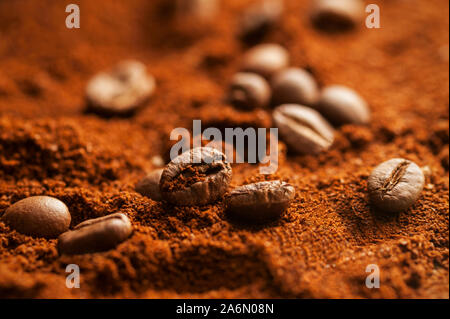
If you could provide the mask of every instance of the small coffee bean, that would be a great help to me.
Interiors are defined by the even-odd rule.
[[[355,27],[363,21],[365,11],[364,2],[361,0],[314,0],[311,17],[314,24],[319,28],[328,31],[344,31]]]
[[[420,168],[414,163],[408,160],[396,158],[385,162],[376,167],[371,174],[368,180],[368,190],[371,203],[377,208],[382,211],[391,213],[404,211],[415,203],[423,189],[425,180],[424,175]]]
[[[151,172],[145,177],[138,182],[135,187],[136,191],[142,195],[156,201],[160,201],[162,199],[159,187],[159,185],[163,169],[158,169]]]
[[[283,1],[279,0],[263,0],[249,7],[244,13],[241,19],[239,28],[240,32],[240,36],[243,41],[247,43],[257,43],[271,30],[281,17],[283,10]]]
[[[281,46],[277,44],[263,44],[255,47],[246,52],[244,56],[241,68],[243,71],[255,73],[259,74],[266,78],[270,78],[273,74],[287,67],[289,63],[289,54],[286,49]]]
[[[62,233],[68,230],[71,222],[71,216],[67,207],[63,202],[55,198],[46,196],[35,196],[23,199],[10,206],[6,211],[2,217],[1,220],[20,233],[36,237],[53,238],[57,237]]]
[[[317,154],[328,149],[334,143],[334,130],[326,120],[316,111],[308,107],[292,104],[288,104],[277,107],[274,111],[273,116],[274,123],[279,130],[280,135],[287,144],[289,149],[297,153],[304,154]]]
[[[358,124],[360,125],[369,124],[371,116],[369,107],[366,101],[357,93],[353,90],[344,86],[336,85],[330,86],[323,89],[318,103],[316,107],[319,112],[323,115],[331,122],[336,125],[353,124]]]
[[[254,73],[238,73],[233,78],[229,89],[228,96],[228,101],[236,107],[249,110],[256,108],[262,108],[267,106],[270,100],[271,90],[269,85],[265,79],[259,75]]]
[[[153,77],[147,73],[145,65],[137,61],[130,60],[121,62],[109,71],[99,73],[87,84],[86,95],[90,110],[107,116],[114,115],[128,115],[134,112],[146,102],[150,98],[154,91],[155,87],[155,81]]]
[[[232,173],[230,164],[226,162],[226,156],[218,150],[207,147],[200,147],[184,153],[174,159],[167,165],[162,174],[160,184],[160,188],[163,199],[170,203],[179,206],[199,206],[209,204],[215,201],[224,195],[228,188]]]
[[[58,251],[62,254],[72,255],[99,252],[109,250],[115,247],[119,244],[127,239],[132,234],[132,226],[130,221],[127,216],[121,213],[116,213],[111,215],[85,221],[76,226],[73,230],[61,234],[58,239]]]
[[[312,75],[302,69],[296,68],[289,68],[276,73],[271,81],[271,85],[273,90],[273,100],[275,105],[288,104],[299,104],[309,106],[314,104],[317,102],[319,95],[318,85]]]
[[[258,223],[270,221],[279,218],[284,211],[288,208],[295,194],[295,188],[285,182],[277,181],[268,181],[242,186],[235,189],[231,192],[227,198],[227,211],[233,219],[248,222]]]

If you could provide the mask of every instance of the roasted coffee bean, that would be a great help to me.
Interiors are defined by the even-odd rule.
[[[136,191],[142,195],[156,201],[160,201],[162,199],[159,187],[159,185],[163,169],[158,169],[153,171],[146,176],[137,183],[135,187]]]
[[[361,124],[359,125],[369,124],[371,116],[369,106],[365,100],[353,90],[344,86],[334,85],[325,88],[322,92],[316,108],[323,115],[331,122],[336,125],[351,124]]]
[[[316,81],[313,76],[303,69],[295,68],[289,68],[276,73],[271,81],[271,85],[273,90],[273,100],[275,105],[288,104],[299,104],[309,106],[314,104],[317,102],[319,95],[319,90]]]
[[[259,74],[266,78],[270,78],[273,74],[287,67],[289,63],[289,54],[286,49],[281,46],[277,44],[263,44],[255,47],[249,50],[244,56],[241,68],[243,71],[255,73]]]
[[[279,218],[284,211],[289,207],[290,203],[294,197],[295,193],[294,187],[284,182],[278,181],[268,181],[242,186],[233,190],[227,198],[227,211],[233,219],[239,220],[245,222],[249,222],[258,223],[270,221]]]
[[[207,147],[200,147],[184,153],[174,159],[167,165],[162,174],[160,184],[160,188],[163,199],[172,204],[179,206],[199,206],[211,203],[222,197],[227,190],[231,178],[232,172],[230,164],[226,162],[226,156],[218,150]]]
[[[110,215],[85,221],[77,225],[73,230],[66,232],[59,236],[58,241],[58,251],[62,254],[72,255],[99,252],[109,250],[115,247],[119,244],[127,239],[132,234],[132,226],[130,221],[127,216],[121,213],[117,213]]]
[[[10,206],[6,211],[2,217],[1,220],[20,233],[36,237],[52,238],[56,238],[62,233],[68,230],[71,222],[71,216],[67,207],[63,202],[55,198],[44,196],[35,196],[23,199]]]
[[[277,107],[274,111],[273,116],[274,123],[279,130],[280,135],[288,146],[289,150],[302,154],[316,154],[326,150],[333,144],[334,138],[334,130],[326,120],[316,111],[308,107],[292,104],[288,104]]]
[[[248,8],[244,13],[239,26],[239,32],[242,40],[247,43],[258,43],[278,21],[281,17],[283,10],[283,1],[279,0],[263,0]]]
[[[233,77],[228,94],[228,101],[235,106],[242,109],[251,110],[255,108],[262,108],[268,105],[270,100],[271,92],[270,86],[264,78],[257,74],[253,73],[238,73]]]
[[[86,94],[89,110],[106,115],[128,115],[134,112],[146,102],[150,98],[154,91],[155,87],[155,81],[153,77],[147,73],[145,65],[137,61],[129,60],[120,63],[109,71],[98,73],[89,83],[86,90]]]
[[[336,32],[337,31],[344,31],[353,28],[363,21],[365,9],[363,0],[314,0],[311,17],[314,24],[319,28],[328,31]]]
[[[368,181],[368,190],[371,203],[377,208],[382,211],[391,213],[404,211],[415,203],[423,189],[425,179],[422,170],[414,163],[406,159],[396,158],[385,162],[376,167],[371,174]]]

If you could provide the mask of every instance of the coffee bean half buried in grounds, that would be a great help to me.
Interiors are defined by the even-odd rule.
[[[365,9],[363,0],[314,0],[311,14],[311,18],[315,26],[325,31],[334,32],[345,31],[355,27],[363,22]]]
[[[55,198],[46,196],[35,196],[23,199],[10,206],[6,211],[2,217],[1,220],[20,233],[36,237],[52,238],[56,238],[62,233],[68,230],[71,222],[71,216],[67,207],[63,202]]]
[[[334,131],[330,124],[316,111],[308,107],[292,104],[286,104],[276,108],[273,113],[274,126],[278,127],[280,135],[287,145],[289,150],[302,154],[309,154],[314,155],[326,150],[334,143]]]
[[[215,201],[224,195],[228,188],[232,173],[230,164],[226,162],[226,158],[223,153],[215,149],[207,147],[200,147],[184,153],[174,159],[167,165],[162,174],[160,184],[160,188],[163,199],[174,205],[181,206],[199,206],[209,204]]]
[[[271,30],[281,17],[283,10],[283,0],[262,0],[248,8],[244,13],[241,19],[239,27],[239,35],[242,40],[247,43],[257,43]]]
[[[251,49],[247,52],[244,55],[241,68],[242,71],[255,73],[259,74],[268,79],[275,73],[287,67],[289,63],[289,54],[286,49],[281,46],[277,44],[261,44]]]
[[[242,186],[233,190],[227,198],[227,211],[233,219],[248,222],[260,223],[274,220],[280,217],[283,212],[288,208],[295,194],[295,188],[285,182],[277,181],[268,181]]]
[[[272,79],[271,84],[273,91],[273,100],[275,105],[288,104],[299,104],[309,106],[314,105],[317,101],[319,97],[319,88],[313,76],[303,69],[295,68],[289,68],[276,73]]]
[[[151,172],[145,177],[138,182],[135,187],[136,191],[142,195],[156,201],[160,201],[162,199],[159,187],[161,176],[164,169],[158,169]]]
[[[87,84],[86,94],[89,110],[108,116],[121,115],[130,115],[140,107],[150,98],[154,91],[155,87],[155,81],[153,77],[147,73],[145,65],[137,61],[130,60],[121,62],[109,71],[99,73]]]
[[[255,108],[261,108],[266,107],[269,103],[271,95],[271,90],[269,85],[263,77],[255,73],[237,73],[233,78],[228,93],[228,101],[236,107],[248,110],[251,110]]]
[[[116,213],[111,215],[85,221],[76,226],[74,230],[66,232],[58,238],[58,251],[62,254],[67,254],[69,255],[91,253],[105,251],[113,248],[128,238],[132,232],[132,226],[130,221],[127,216],[121,213]]]
[[[422,170],[414,163],[408,160],[397,158],[385,162],[376,167],[371,174],[368,181],[368,189],[371,203],[377,208],[382,211],[391,213],[404,211],[415,203],[423,189],[425,179]]]
[[[369,106],[365,100],[357,93],[353,90],[344,86],[338,85],[325,87],[323,90],[316,108],[323,115],[332,123],[337,125],[352,124],[358,124],[363,125],[369,123],[371,118]]]

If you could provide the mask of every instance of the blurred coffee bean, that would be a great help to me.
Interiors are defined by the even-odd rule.
[[[248,110],[251,110],[255,108],[262,108],[267,106],[270,100],[271,92],[270,86],[262,76],[254,73],[237,73],[233,78],[228,93],[228,101],[236,107]]]
[[[279,218],[284,211],[288,208],[295,194],[295,188],[285,182],[277,181],[267,181],[238,187],[231,192],[227,199],[227,211],[231,218],[244,222],[261,223],[271,221]]]
[[[128,115],[134,112],[146,102],[150,98],[154,91],[155,87],[155,81],[153,77],[147,73],[145,65],[137,61],[130,60],[121,62],[109,71],[98,73],[88,84],[86,92],[89,110],[109,116],[114,115]]]
[[[206,205],[212,203],[224,195],[228,188],[232,173],[230,164],[226,162],[226,156],[218,150],[207,147],[200,147],[184,153],[174,159],[167,165],[162,174],[160,182],[160,189],[163,199],[174,205],[181,206],[197,206]]]
[[[376,167],[371,174],[368,180],[368,188],[371,204],[381,211],[393,213],[403,211],[407,209],[415,203],[423,189],[425,181],[424,175],[421,169],[414,163],[408,160],[397,158],[385,162]]]
[[[344,31],[355,27],[363,21],[365,10],[364,1],[360,0],[313,0],[311,18],[313,22],[317,27],[326,31],[335,32]]]
[[[317,101],[319,96],[319,88],[313,76],[305,70],[297,68],[288,68],[275,74],[272,79],[271,84],[273,91],[273,101],[275,105],[288,104],[314,105]]]
[[[283,0],[263,0],[251,6],[245,11],[241,19],[239,27],[239,34],[241,39],[245,42],[251,44],[260,42],[261,40],[280,19],[283,11]]]
[[[337,125],[350,124],[359,124],[361,125],[370,123],[370,110],[366,101],[357,93],[353,90],[344,86],[336,85],[325,87],[322,91],[317,106],[318,111],[328,119],[332,123]]]
[[[56,238],[62,233],[68,230],[71,222],[71,216],[67,207],[63,202],[55,198],[44,196],[33,196],[21,200],[10,206],[0,219],[13,229],[23,234],[37,237],[52,238]]]
[[[161,195],[159,187],[160,180],[163,170],[164,169],[158,169],[151,172],[145,177],[138,182],[135,187],[135,190],[142,195],[156,201],[161,201]]]
[[[287,145],[289,150],[297,153],[314,155],[326,150],[334,143],[334,130],[326,120],[315,110],[304,106],[292,104],[286,104],[276,108],[273,113],[274,126],[278,127],[280,135]]]
[[[268,79],[275,73],[287,67],[289,63],[289,54],[286,49],[281,46],[277,44],[261,44],[251,49],[245,53],[243,59],[241,67],[243,71],[255,73],[259,74]]]
[[[58,239],[58,250],[60,254],[65,254],[70,255],[92,253],[104,251],[112,249],[125,240],[132,234],[132,226],[130,221],[127,216],[121,213],[117,213],[110,215],[85,221],[76,226],[74,230],[63,233]]]

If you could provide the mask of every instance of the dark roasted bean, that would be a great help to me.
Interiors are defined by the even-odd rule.
[[[326,150],[333,144],[334,138],[334,130],[324,118],[316,111],[308,107],[292,104],[289,104],[280,106],[274,110],[273,117],[274,122],[279,131],[280,135],[287,144],[289,149],[297,153],[314,155]]]
[[[200,147],[184,153],[174,159],[167,165],[162,174],[160,184],[160,188],[163,199],[174,205],[181,206],[199,206],[209,204],[222,197],[227,190],[230,181],[232,172],[230,164],[226,162],[226,158],[224,154],[215,149],[206,147]]]
[[[322,114],[332,123],[337,125],[350,124],[368,124],[370,120],[370,110],[366,101],[353,90],[344,86],[334,85],[325,88],[322,92],[317,107],[318,111]]]
[[[58,241],[58,251],[62,254],[67,254],[69,255],[91,253],[105,251],[113,248],[128,238],[132,232],[132,226],[130,221],[127,216],[121,213],[118,213],[85,221],[76,226],[74,230],[66,232],[59,236]]]
[[[109,71],[98,73],[89,83],[86,90],[86,96],[90,110],[105,115],[128,115],[135,111],[147,101],[153,93],[155,88],[155,81],[153,77],[146,72],[146,67],[142,63],[131,60],[122,62]]]
[[[252,184],[239,187],[233,190],[227,198],[227,210],[232,218],[240,221],[258,223],[270,221],[279,218],[284,211],[288,208],[295,194],[294,188],[289,184],[279,181],[271,181]]]
[[[260,75],[253,73],[238,73],[233,77],[228,94],[228,99],[230,103],[239,108],[250,110],[256,108],[266,107],[270,101],[271,91],[270,87],[266,80]]]
[[[273,90],[273,100],[275,105],[288,104],[297,104],[309,106],[313,105],[317,102],[319,95],[319,90],[316,81],[311,74],[302,69],[296,68],[289,68],[276,73],[271,81],[271,85]]]
[[[266,34],[277,22],[281,17],[283,10],[283,0],[263,0],[248,8],[244,13],[239,26],[239,33],[242,40],[247,43],[258,43]]]
[[[344,31],[356,27],[357,24],[363,22],[364,12],[364,2],[361,0],[314,0],[311,17],[314,24],[319,28],[328,31],[336,32],[339,31]]]
[[[389,212],[400,212],[406,210],[415,203],[423,189],[425,179],[422,170],[414,163],[408,160],[398,158],[384,162],[374,169],[368,180],[368,189],[371,203],[377,208],[382,211]]]
[[[151,172],[145,177],[138,182],[135,187],[136,191],[142,195],[156,201],[160,201],[162,199],[159,187],[160,180],[163,170],[164,169],[158,169]]]
[[[17,231],[24,234],[37,237],[51,238],[55,238],[62,233],[68,230],[71,220],[71,216],[67,207],[63,202],[55,198],[44,196],[35,196],[21,200],[10,206],[2,217],[1,220]]]
[[[241,68],[243,71],[255,73],[259,74],[268,79],[275,73],[287,67],[289,63],[289,54],[286,49],[281,46],[277,44],[263,44],[255,47],[249,50],[244,56]]]

